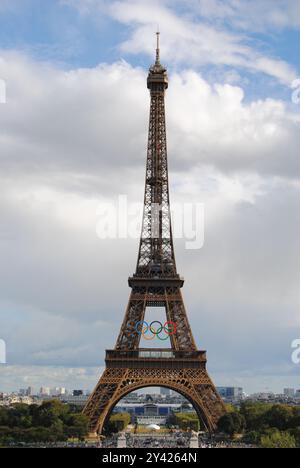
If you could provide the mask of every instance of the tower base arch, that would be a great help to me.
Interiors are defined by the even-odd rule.
[[[84,409],[84,414],[90,419],[90,433],[94,435],[101,435],[105,424],[117,403],[128,394],[139,389],[147,387],[166,387],[179,393],[185,397],[193,406],[198,415],[199,419],[206,430],[213,433],[217,428],[218,419],[225,413],[225,407],[205,369],[169,369],[149,368],[139,369],[107,368],[104,372],[95,389]]]

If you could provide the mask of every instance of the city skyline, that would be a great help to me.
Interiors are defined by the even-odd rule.
[[[49,400],[49,398],[62,398],[66,397],[66,400],[73,397],[81,399],[84,398],[84,400],[78,400],[80,404],[84,405],[88,397],[92,394],[92,389],[86,389],[82,388],[72,389],[65,387],[53,387],[44,385],[36,389],[34,387],[30,386],[9,392],[2,392],[0,388],[0,400],[4,396],[7,398],[11,397],[30,398],[38,398],[42,401],[44,399]],[[270,389],[262,389],[261,391],[249,394],[241,387],[225,386],[217,386],[217,391],[224,400],[236,402],[243,401],[253,398],[253,400],[267,398],[268,395],[274,398],[286,398],[286,400],[293,400],[298,401],[300,398],[300,388],[283,388],[280,393],[274,392]],[[185,399],[181,394],[164,387],[147,387],[129,393],[119,401],[126,400],[145,398],[148,396],[155,396],[163,399],[170,397],[179,397]]]
[[[84,394],[90,394],[93,389],[92,387],[82,386],[74,386],[68,387],[62,381],[61,386],[56,386],[53,381],[49,382],[45,381],[41,384],[38,384],[34,386],[29,383],[26,387],[20,387],[5,389],[5,386],[0,388],[0,393],[9,394],[18,394],[22,390],[26,391],[29,389],[31,389],[33,395],[43,394],[42,389],[47,389],[46,393],[50,392],[50,396],[56,394],[59,390],[63,390],[63,393],[70,394],[76,389],[84,392]],[[290,387],[286,386],[281,388],[280,391],[275,391],[274,389],[267,387],[264,388],[262,387],[253,392],[248,392],[246,388],[232,385],[217,385],[217,389],[226,388],[241,388],[246,395],[252,395],[259,394],[268,393],[276,395],[286,395],[292,391],[296,394],[298,392],[300,397],[300,385],[294,387]],[[138,394],[157,393],[162,389],[172,391],[163,387],[156,386],[158,387],[145,387],[137,391]]]
[[[0,339],[6,340],[7,364],[0,364],[0,389],[25,388],[27,382],[38,388],[49,378],[52,387],[93,388],[103,368],[104,349],[113,347],[123,315],[128,293],[126,278],[133,273],[138,245],[135,239],[98,239],[96,229],[101,203],[114,202],[119,195],[127,195],[130,202],[140,201],[144,187],[144,168],[149,98],[145,86],[147,70],[153,59],[154,33],[158,23],[162,34],[161,49],[162,61],[170,71],[170,84],[167,100],[167,116],[172,202],[205,203],[205,244],[199,251],[187,251],[182,240],[175,241],[178,271],[186,278],[184,296],[198,347],[208,350],[208,370],[216,384],[243,387],[250,393],[264,389],[297,388],[300,366],[292,362],[292,341],[299,338],[299,221],[297,214],[300,201],[299,148],[300,105],[297,101],[297,80],[300,76],[300,67],[296,44],[300,36],[299,7],[295,1],[259,2],[250,12],[248,2],[211,2],[155,2],[126,0],[117,2],[75,0],[45,1],[41,10],[36,0],[12,1],[0,5],[0,79],[6,83],[6,103],[0,104],[0,135],[3,141],[3,153],[1,157],[0,250],[3,261],[0,271]],[[112,291],[111,277],[120,288]]]

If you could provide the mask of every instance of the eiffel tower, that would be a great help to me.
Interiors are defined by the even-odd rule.
[[[114,350],[106,350],[106,368],[84,409],[84,413],[89,418],[91,435],[101,434],[105,423],[117,402],[131,392],[144,387],[167,387],[183,395],[192,403],[205,430],[212,432],[216,430],[218,420],[225,412],[225,408],[206,370],[206,352],[198,350],[188,320],[181,292],[184,281],[177,272],[174,253],[170,212],[165,115],[165,92],[168,87],[167,69],[160,63],[159,33],[157,33],[156,61],[149,69],[147,84],[151,98],[143,219],[136,272],[128,281],[131,292],[123,323]],[[151,336],[164,331],[168,337],[171,347],[158,349],[140,348],[141,335],[147,330]],[[167,321],[164,325],[151,322],[150,326],[144,322],[146,307],[165,307]]]

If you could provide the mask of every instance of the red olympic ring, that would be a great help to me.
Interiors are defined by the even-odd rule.
[[[150,341],[157,337],[159,340],[164,341],[168,339],[171,336],[175,335],[177,331],[177,323],[170,321],[165,322],[164,325],[159,321],[153,321],[150,325],[144,321],[138,321],[135,325],[134,329],[136,333],[140,334],[145,340]],[[165,339],[160,337],[161,334],[163,331],[166,335]],[[157,324],[159,325],[157,329],[152,325]],[[150,330],[151,336],[147,335]]]

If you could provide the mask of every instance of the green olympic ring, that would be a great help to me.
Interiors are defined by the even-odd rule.
[[[175,322],[167,321],[164,325],[159,321],[153,321],[150,325],[144,321],[138,321],[135,325],[134,329],[136,333],[142,336],[145,340],[150,341],[157,337],[161,341],[165,341],[171,336],[175,334],[177,330],[177,326]],[[160,336],[163,331],[167,336],[163,337]],[[149,337],[147,334],[150,330],[151,334]],[[153,328],[156,323],[158,326],[157,328]]]

